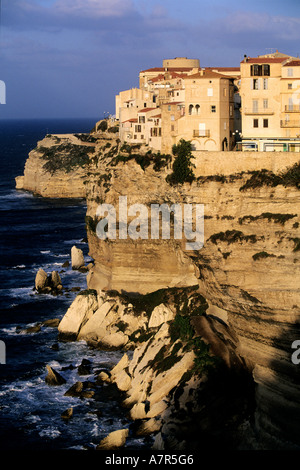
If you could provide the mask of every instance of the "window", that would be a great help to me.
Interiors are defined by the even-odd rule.
[[[252,103],[252,111],[253,113],[257,113],[258,111],[258,100],[253,100]]]
[[[171,131],[174,131],[174,125],[171,125]]]
[[[270,65],[268,64],[258,65],[260,64],[254,64],[252,65],[250,70],[251,76],[270,76]]]
[[[216,113],[216,106],[214,105],[211,106],[211,111],[212,113]]]
[[[200,109],[200,105],[197,104],[195,107],[196,109],[196,113],[198,116]]]
[[[145,116],[139,116],[139,123],[145,123]]]
[[[264,76],[270,76],[270,66],[269,64],[265,64],[261,67],[263,67],[263,71],[262,72]]]
[[[227,90],[225,87],[223,90],[223,96],[226,97],[227,95]]]
[[[259,83],[260,85],[259,79],[253,79],[252,86],[252,87],[254,90],[258,90],[259,88]]]
[[[138,132],[136,133],[141,132],[141,125],[135,125],[135,132]]]
[[[173,115],[171,115],[171,121],[174,121],[175,120],[175,116]]]
[[[288,89],[292,89],[292,83],[288,83]]]
[[[288,77],[292,77],[293,75],[293,68],[290,68],[289,66],[288,71],[287,73]]]
[[[264,128],[268,128],[268,119],[263,119],[263,126]]]
[[[234,116],[233,115],[233,107],[234,106],[230,105],[230,117]]]
[[[144,108],[148,107],[147,106],[147,103],[144,103]]]
[[[208,97],[213,96],[213,88],[208,88],[207,91],[207,96],[210,96]]]
[[[193,113],[193,105],[189,105],[189,115],[192,115]]]
[[[258,124],[258,119],[253,119],[253,126],[254,128],[258,128],[259,127]]]
[[[268,80],[269,79],[265,78],[263,80],[263,89],[266,90],[268,89]]]
[[[251,76],[258,76],[262,75],[262,69],[261,65],[255,64],[253,65],[251,65]]]
[[[268,109],[268,99],[264,99],[263,102],[263,107],[264,109]]]

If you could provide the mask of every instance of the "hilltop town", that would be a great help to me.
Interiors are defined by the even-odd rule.
[[[173,145],[184,139],[192,142],[193,152],[206,151],[281,151],[300,152],[300,59],[276,51],[276,52],[252,58],[245,55],[239,67],[200,67],[200,60],[181,57],[163,60],[162,67],[150,68],[139,73],[139,87],[120,92],[115,98],[115,120],[119,122],[121,142],[132,144],[145,144],[157,151],[164,153],[171,153]]]

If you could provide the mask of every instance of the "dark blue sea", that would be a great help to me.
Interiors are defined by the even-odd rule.
[[[75,297],[77,292],[70,291],[72,287],[86,288],[86,274],[62,266],[65,261],[69,261],[73,244],[83,250],[87,262],[90,262],[86,240],[85,223],[86,204],[84,200],[70,200],[46,199],[15,189],[15,177],[23,174],[24,166],[28,154],[47,133],[65,133],[88,132],[92,129],[97,119],[71,120],[0,121],[0,156],[1,162],[0,189],[0,340],[5,343],[6,353],[5,364],[0,364],[0,450],[38,450],[93,449],[110,431],[130,426],[124,409],[103,389],[97,399],[67,397],[63,394],[77,381],[93,381],[97,370],[111,367],[123,356],[122,352],[105,352],[89,348],[85,342],[58,342],[57,328],[43,327],[36,333],[24,333],[25,329],[49,319],[62,318]],[[38,294],[34,291],[34,279],[39,268],[43,268],[48,274],[54,270],[59,271],[64,289],[62,295]],[[46,365],[50,365],[66,379],[67,384],[55,387],[45,384]],[[78,367],[84,358],[91,362],[91,374],[83,377],[78,374]],[[68,421],[61,419],[61,414],[69,407],[73,407],[73,417]],[[135,448],[143,445],[142,441],[129,439],[129,446]]]

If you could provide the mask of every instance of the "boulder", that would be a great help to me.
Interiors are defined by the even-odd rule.
[[[105,318],[112,308],[112,303],[108,302],[104,302],[95,312],[89,319],[81,329],[79,334],[78,339],[90,340],[94,340],[96,341],[100,339],[107,334],[106,329],[108,322],[105,322]]]
[[[63,419],[67,419],[66,420],[71,418],[73,415],[73,408],[68,408],[68,409],[64,411],[61,415],[62,420]]]
[[[66,381],[60,374],[51,367],[47,365],[46,368],[48,372],[47,376],[46,376],[45,380],[48,385],[55,386],[64,384]]]
[[[43,326],[48,327],[54,328],[58,327],[59,323],[60,323],[60,319],[59,318],[55,318],[53,319],[45,320],[42,324]]]
[[[79,397],[81,394],[83,390],[83,383],[81,382],[77,382],[69,388],[65,393],[64,396]]]
[[[47,287],[48,285],[48,276],[46,272],[41,268],[40,268],[37,273],[36,275],[35,282],[35,288],[37,291],[41,291]]]
[[[76,246],[73,246],[71,250],[71,257],[72,269],[76,270],[81,268],[85,265],[84,256],[82,250],[77,248]]]
[[[162,324],[174,319],[175,315],[175,313],[168,307],[163,304],[161,304],[154,308],[152,312],[151,317],[150,316],[148,327],[151,328],[159,326]]]
[[[129,432],[129,429],[122,429],[115,431],[111,432],[108,436],[101,440],[99,444],[96,448],[98,450],[114,450],[124,446]]]
[[[121,332],[115,332],[117,333],[113,333],[105,335],[101,340],[101,345],[106,348],[111,349],[118,349],[123,347],[128,341],[129,337]]]
[[[98,306],[97,297],[95,293],[89,293],[84,295],[78,294],[64,316],[58,326],[58,331],[60,336],[72,339],[76,339],[79,332],[82,326],[86,323],[96,310]]]
[[[51,274],[51,286],[52,288],[56,288],[61,285],[62,285],[61,279],[59,273],[57,271],[53,271]]]

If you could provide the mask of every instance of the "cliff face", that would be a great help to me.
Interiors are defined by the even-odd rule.
[[[283,181],[265,172],[254,174],[243,173],[224,177],[220,175],[200,178],[191,184],[170,187],[165,178],[170,170],[167,165],[156,172],[153,163],[148,166],[140,159],[131,154],[117,157],[111,154],[100,157],[94,172],[98,173],[98,178],[91,176],[87,185],[87,216],[90,254],[95,260],[94,268],[88,276],[88,287],[95,289],[112,289],[143,294],[167,287],[199,286],[199,292],[207,299],[209,306],[206,314],[222,318],[237,336],[239,343],[239,351],[253,373],[256,389],[256,402],[255,427],[263,448],[299,445],[300,402],[299,389],[300,382],[299,367],[291,362],[291,343],[299,337],[300,300],[299,295],[299,241],[300,193],[295,184],[284,185]],[[95,217],[97,206],[104,201],[118,208],[119,196],[127,196],[128,207],[134,204],[143,204],[150,210],[151,203],[177,203],[204,204],[204,247],[197,251],[186,250],[186,240],[131,240],[120,240],[117,233],[117,240],[99,240],[95,231],[96,223]]]
[[[84,198],[86,194],[85,185],[90,165],[92,161],[94,153],[97,152],[103,141],[103,133],[98,134],[94,133],[93,135],[85,134],[48,135],[42,140],[37,143],[37,147],[29,153],[29,156],[26,162],[23,175],[16,178],[16,189],[26,190],[45,197],[54,198]],[[115,136],[107,134],[105,139],[105,143]]]
[[[300,337],[299,255],[300,251],[299,219],[300,213],[299,171],[278,175],[288,166],[298,161],[296,155],[254,156],[227,153],[198,156],[196,174],[198,179],[191,184],[170,186],[165,179],[171,170],[171,161],[165,156],[158,157],[138,147],[120,146],[116,134],[98,133],[88,140],[73,136],[47,136],[29,156],[23,177],[17,181],[17,186],[48,197],[87,197],[87,230],[90,253],[95,263],[87,276],[88,288],[96,291],[95,297],[81,297],[62,321],[60,331],[77,339],[84,339],[99,347],[130,347],[137,332],[151,335],[140,341],[132,361],[126,363],[115,377],[116,382],[127,394],[133,419],[159,419],[160,424],[152,422],[152,430],[160,430],[156,444],[157,448],[164,448],[163,435],[174,424],[179,442],[182,413],[193,410],[192,419],[186,421],[186,429],[197,419],[195,431],[206,433],[206,423],[212,432],[219,424],[210,417],[219,415],[228,404],[234,388],[240,384],[239,376],[234,375],[233,387],[227,386],[233,376],[224,373],[203,387],[203,378],[183,382],[183,377],[192,367],[193,347],[185,358],[187,350],[171,342],[165,324],[175,322],[174,310],[166,300],[156,305],[159,320],[148,317],[143,309],[135,310],[129,300],[126,305],[111,298],[107,291],[128,292],[133,299],[138,294],[145,298],[160,289],[187,289],[192,286],[207,302],[207,308],[195,317],[189,298],[185,314],[197,335],[211,345],[219,346],[212,350],[234,371],[241,362],[252,375],[255,391],[254,433],[259,447],[264,449],[300,447],[300,368],[291,361],[292,343]],[[204,204],[204,246],[200,249],[189,250],[184,239],[151,238],[151,204]],[[120,196],[127,199],[128,223],[136,221],[135,204],[143,205],[140,222],[148,227],[148,239],[132,238],[119,238],[123,227],[120,223],[119,210]],[[101,240],[97,234],[97,210],[102,203],[110,204],[116,211],[116,239]],[[181,364],[172,380],[175,390],[164,388],[166,377],[153,367],[154,351],[161,359],[167,345]],[[209,407],[210,399],[223,405],[217,409]],[[216,391],[225,389],[227,398],[224,402]],[[148,414],[149,397],[156,410]]]

